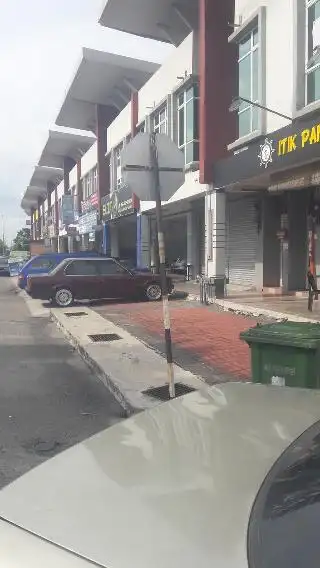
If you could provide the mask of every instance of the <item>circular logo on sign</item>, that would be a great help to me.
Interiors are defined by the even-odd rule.
[[[261,168],[263,165],[266,169],[270,163],[272,163],[273,159],[272,156],[275,151],[273,147],[273,141],[266,138],[264,144],[260,145],[260,154],[259,152],[258,157],[260,160],[260,164]]]

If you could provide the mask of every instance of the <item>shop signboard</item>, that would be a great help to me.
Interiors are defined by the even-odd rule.
[[[74,222],[74,199],[72,195],[63,195],[61,199],[61,224],[65,226],[67,226]]]
[[[137,197],[132,193],[130,189],[126,187],[118,191],[114,191],[111,195],[105,196],[101,199],[102,217],[103,221],[108,221],[133,214],[138,210],[139,206],[139,201]]]
[[[273,132],[263,137],[257,142],[245,145],[239,152],[213,164],[213,177],[215,186],[221,188],[262,175],[270,175],[284,170],[298,167],[320,159],[320,119],[311,118],[303,121],[294,122],[288,126]]]
[[[90,233],[93,231],[97,224],[98,218],[98,214],[97,210],[93,210],[79,217],[78,228],[79,235],[80,234],[85,234]]]
[[[56,228],[54,224],[52,224],[48,226],[48,237],[50,238],[54,238],[56,235]]]
[[[83,213],[87,213],[93,210],[99,209],[98,208],[99,202],[97,193],[94,193],[87,199],[81,202],[81,212]]]

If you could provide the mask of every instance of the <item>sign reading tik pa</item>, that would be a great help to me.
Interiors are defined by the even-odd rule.
[[[101,199],[102,215],[102,219],[105,221],[109,221],[121,217],[130,215],[134,213],[138,210],[139,206],[139,201],[137,197],[131,192],[129,188],[124,188],[114,192],[110,195],[105,196]]]
[[[256,142],[251,143],[244,147],[234,155],[215,163],[213,167],[215,186],[222,187],[266,173],[271,175],[283,170],[297,167],[320,159],[320,119],[313,119],[294,122],[288,126],[271,133]]]

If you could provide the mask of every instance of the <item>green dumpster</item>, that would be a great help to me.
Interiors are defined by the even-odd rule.
[[[282,322],[263,325],[259,325],[240,334],[240,338],[247,342],[251,350],[251,356],[252,378],[253,382],[283,386],[288,386],[310,388],[320,388],[320,324],[288,322]]]

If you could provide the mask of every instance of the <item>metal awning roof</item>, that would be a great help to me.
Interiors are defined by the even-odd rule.
[[[42,152],[39,162],[39,166],[48,166],[60,168],[63,168],[64,158],[71,158],[76,161],[93,145],[96,139],[92,134],[87,136],[76,133],[63,132],[50,130],[47,141]]]
[[[178,45],[183,41],[192,30],[198,28],[198,0],[178,0],[175,2],[171,0],[107,0],[105,7],[99,21],[101,25],[139,36],[153,39]]]
[[[63,169],[55,167],[37,166],[35,168],[29,184],[22,199],[21,206],[24,211],[29,214],[32,207],[37,207],[39,198],[46,196],[47,190],[47,184],[50,182],[57,184],[63,179]]]
[[[155,63],[91,49],[83,48],[82,58],[68,91],[56,121],[56,125],[95,132],[96,122],[96,104],[109,106],[112,112],[119,113],[130,101],[132,88],[139,90],[160,66]]]

